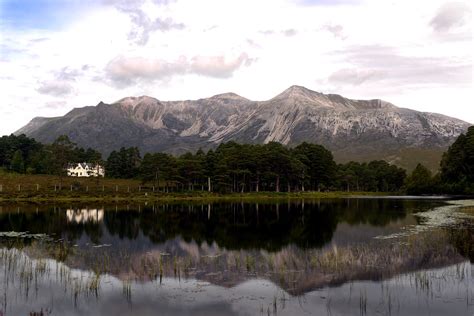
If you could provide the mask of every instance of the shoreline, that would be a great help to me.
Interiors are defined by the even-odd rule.
[[[147,193],[141,193],[93,195],[63,194],[48,195],[44,194],[15,194],[0,196],[0,202],[95,202],[104,202],[108,201],[113,202],[138,201],[148,202],[157,201],[169,202],[180,201],[241,201],[264,200],[280,200],[303,199],[339,199],[337,198],[376,197],[380,198],[389,197],[397,198],[400,196],[395,193],[383,192],[343,192],[339,191],[327,192],[319,192],[315,191],[305,192],[258,192],[222,194],[199,191],[200,192],[166,193],[157,193],[153,194]]]

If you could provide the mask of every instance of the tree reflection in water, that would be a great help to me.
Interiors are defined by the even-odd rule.
[[[343,222],[353,225],[365,224],[383,227],[395,221],[404,219],[408,213],[429,209],[435,202],[425,202],[393,200],[349,199],[333,200],[294,201],[286,203],[254,203],[172,204],[150,205],[107,205],[98,207],[76,206],[39,206],[40,210],[36,212],[38,206],[24,205],[19,213],[17,206],[9,207],[4,205],[0,218],[0,231],[28,231],[32,233],[44,233],[74,242],[86,235],[92,242],[101,243],[101,237],[105,234],[119,242],[124,239],[134,240],[141,236],[147,237],[155,245],[180,236],[186,242],[216,244],[227,249],[261,249],[269,251],[277,251],[288,245],[293,244],[301,248],[319,248],[330,242],[338,224]]]

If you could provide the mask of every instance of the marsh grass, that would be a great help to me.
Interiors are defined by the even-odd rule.
[[[110,266],[112,256],[88,272],[73,269],[68,265],[75,266],[71,257],[65,262],[42,258],[34,259],[27,255],[29,246],[20,249],[12,248],[0,248],[0,264],[5,282],[5,290],[12,286],[19,289],[18,293],[27,298],[36,292],[44,290],[38,285],[47,280],[58,283],[77,308],[94,296],[98,301],[101,295],[103,274],[121,276],[122,295],[127,302],[132,303],[133,292],[139,281],[150,281],[162,283],[163,278],[194,278],[207,280],[213,283],[223,282],[224,279],[235,278],[236,282],[249,273],[249,269],[256,273],[264,275],[278,284],[283,290],[280,297],[276,295],[266,309],[267,313],[276,314],[285,307],[285,293],[300,295],[312,288],[343,283],[349,280],[378,279],[386,279],[398,275],[388,283],[381,282],[382,301],[378,303],[379,308],[384,308],[384,314],[390,315],[400,308],[400,293],[394,290],[397,283],[408,283],[418,294],[430,299],[437,298],[447,285],[458,285],[468,307],[473,304],[473,293],[469,285],[472,281],[471,265],[457,258],[453,260],[453,253],[449,250],[443,254],[438,253],[433,257],[429,257],[430,252],[446,248],[442,234],[434,241],[428,242],[429,238],[412,240],[413,245],[388,243],[377,242],[373,248],[369,246],[328,248],[310,252],[307,256],[301,253],[288,251],[284,254],[248,254],[244,252],[231,252],[197,258],[191,257],[179,257],[171,253],[148,254],[139,259],[124,255],[122,259],[128,261],[127,271],[115,270],[118,265]],[[360,289],[358,297],[359,315],[371,314],[369,298],[365,290]],[[418,271],[425,259],[434,266],[459,262],[453,269]],[[100,262],[97,249],[87,254],[74,253],[83,260],[94,253]],[[328,294],[326,302],[328,313],[331,313],[332,298]],[[417,258],[410,257],[415,248],[420,254]],[[45,242],[36,242],[36,251]],[[409,271],[416,271],[405,276],[398,274]],[[391,259],[386,256],[394,252],[395,256]],[[251,264],[252,260],[262,264]]]
[[[366,315],[367,313],[367,295],[366,291],[362,291],[361,289],[360,293],[359,306],[360,315]]]
[[[463,212],[469,214],[474,215],[474,206],[465,206],[460,208],[460,212]]]
[[[129,280],[123,280],[122,285],[122,293],[128,303],[131,304],[132,300],[132,282]]]
[[[32,284],[37,278],[50,273],[45,255],[57,263],[56,276],[62,284],[71,278],[68,267],[90,270],[94,272],[85,285],[75,285],[74,290],[75,296],[82,292],[99,297],[102,274],[110,274],[128,281],[151,281],[155,280],[161,284],[166,277],[181,279],[195,278],[217,283],[236,284],[250,277],[262,276],[271,280],[290,293],[297,295],[311,290],[329,285],[336,285],[355,280],[373,279],[375,280],[386,279],[401,273],[463,262],[465,260],[450,241],[453,237],[442,228],[427,233],[423,233],[395,240],[373,240],[372,242],[342,247],[333,246],[328,248],[306,250],[291,246],[277,252],[233,250],[220,249],[218,253],[196,256],[185,255],[177,253],[150,252],[143,255],[133,256],[126,251],[103,248],[89,248],[79,249],[65,241],[57,242],[39,241],[26,245],[17,242],[16,251],[4,249],[0,253],[2,264],[5,271],[20,270],[19,277],[25,293],[29,293]],[[420,274],[414,281],[414,286],[423,292],[432,287],[431,279]],[[38,258],[33,265],[17,253],[25,253]]]

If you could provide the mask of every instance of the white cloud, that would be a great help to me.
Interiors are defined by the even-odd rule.
[[[298,31],[292,28],[288,29],[287,29],[282,32],[285,36],[290,37],[295,36],[298,32]]]
[[[374,46],[352,46],[343,51],[335,51],[333,56],[338,56],[343,61],[350,61],[354,69],[349,70],[345,69],[337,71],[331,75],[330,79],[341,79],[355,76],[362,80],[362,82],[368,79],[375,79],[384,80],[386,84],[400,86],[404,86],[422,83],[436,85],[443,84],[450,85],[467,83],[472,69],[472,64],[466,59],[461,58],[437,57],[427,54],[423,56],[403,54],[393,47],[376,45]],[[349,83],[354,81],[346,80]]]
[[[190,72],[201,75],[218,78],[230,78],[236,70],[243,66],[249,66],[253,62],[246,53],[241,53],[238,57],[234,58],[227,58],[224,56],[196,56],[192,58],[189,64],[189,68]]]
[[[382,71],[378,70],[368,69],[358,69],[354,68],[350,69],[346,68],[345,69],[341,69],[331,74],[328,79],[330,83],[331,82],[338,84],[344,84],[346,83],[354,85],[360,85],[367,81],[380,79],[388,75]]]
[[[194,74],[217,78],[228,78],[232,76],[235,71],[244,65],[250,65],[251,61],[245,52],[234,58],[227,58],[224,56],[195,56],[190,59],[182,56],[173,61],[167,61],[160,59],[137,57],[128,57],[120,56],[110,61],[105,70],[109,79],[119,86],[130,85],[145,81],[151,82],[159,80],[166,80],[177,75]]]
[[[50,81],[42,81],[37,89],[38,92],[42,94],[46,94],[54,96],[66,96],[70,94],[74,91],[74,89],[72,85],[63,81],[54,80]]]
[[[444,4],[438,9],[436,14],[430,22],[430,26],[436,31],[441,32],[445,32],[449,31],[454,28],[465,25],[467,23],[471,20],[472,14],[471,7],[467,3],[459,2],[449,2]]]
[[[44,107],[53,109],[62,108],[68,103],[65,101],[49,101],[44,104]]]
[[[129,57],[120,56],[110,61],[105,70],[108,76],[112,81],[120,86],[123,85],[129,85],[134,83],[138,80],[152,81],[167,78],[178,74],[182,74],[186,72],[186,65],[187,61],[184,57],[172,62],[167,62],[163,60],[155,59],[150,59],[139,57]]]
[[[342,25],[335,25],[327,24],[329,25],[325,25],[321,28],[324,30],[326,30],[332,34],[333,34],[334,37],[342,39],[345,39],[346,37],[344,34],[344,29]]]
[[[105,4],[112,4],[118,11],[127,14],[133,25],[127,37],[139,45],[146,45],[152,32],[159,31],[165,32],[173,30],[181,30],[185,28],[184,23],[176,22],[170,17],[162,18],[164,17],[150,17],[143,7],[147,3],[142,0],[127,1],[121,0],[106,0]],[[154,0],[153,3],[160,5],[165,5],[172,1],[160,0]]]

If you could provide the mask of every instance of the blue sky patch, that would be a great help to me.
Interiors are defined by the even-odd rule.
[[[73,18],[80,10],[86,8],[89,1],[65,0],[0,0],[0,20],[3,27],[19,30],[28,29],[58,29],[69,20]]]

